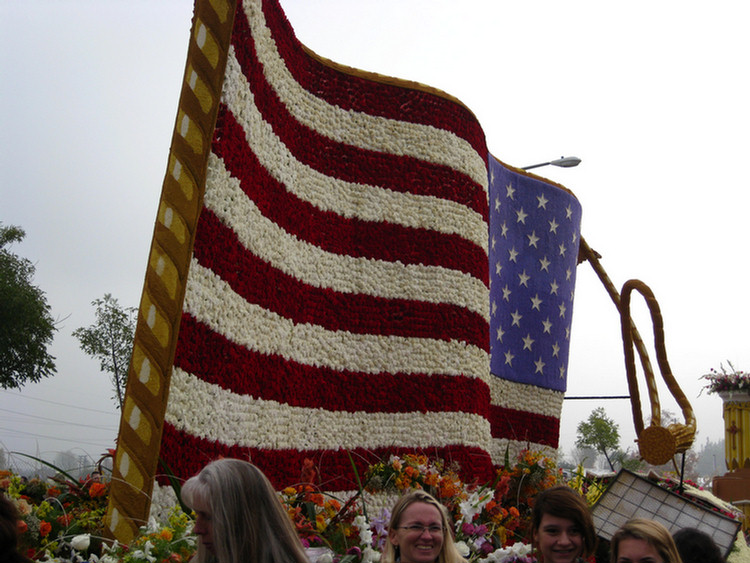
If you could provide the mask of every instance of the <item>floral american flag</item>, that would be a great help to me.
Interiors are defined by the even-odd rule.
[[[470,111],[445,95],[335,67],[308,53],[297,41],[277,2],[244,1],[237,6],[216,127],[211,144],[203,208],[198,220],[170,386],[160,456],[181,478],[196,472],[217,455],[250,458],[280,487],[297,481],[305,458],[313,459],[330,490],[355,488],[349,453],[363,472],[367,464],[391,453],[419,451],[459,462],[468,474],[489,477],[492,463],[488,384],[487,164],[483,132]]]
[[[391,454],[419,452],[459,463],[465,476],[487,481],[504,458],[527,447],[555,450],[567,358],[566,330],[570,325],[579,206],[566,190],[504,167],[489,157],[482,128],[471,111],[449,95],[425,86],[342,67],[313,54],[298,42],[276,0],[197,0],[184,83],[142,298],[107,516],[109,530],[122,542],[133,536],[149,511],[148,487],[156,474],[157,457],[177,478],[188,478],[217,456],[252,459],[278,488],[296,483],[307,458],[317,466],[326,490],[356,489],[352,461],[361,475],[369,464]],[[552,233],[541,230],[554,216],[559,225]],[[166,477],[153,495],[168,491]],[[548,203],[532,210],[541,193]],[[550,294],[548,285],[552,274],[558,289]],[[573,207],[569,217],[560,214],[567,204]],[[529,222],[519,220],[520,205]]]

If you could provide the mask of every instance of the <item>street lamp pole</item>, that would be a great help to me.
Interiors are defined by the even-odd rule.
[[[528,170],[549,165],[561,167],[574,167],[581,163],[581,159],[573,156],[571,157],[562,157],[558,159],[551,161],[532,165],[521,168],[524,170]]]

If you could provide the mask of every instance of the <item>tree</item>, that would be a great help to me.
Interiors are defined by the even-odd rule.
[[[122,408],[129,364],[133,345],[137,309],[133,307],[123,308],[111,294],[107,294],[101,299],[96,299],[92,303],[96,308],[96,323],[86,328],[81,327],[73,331],[73,335],[79,340],[81,348],[85,353],[99,360],[101,371],[109,373],[115,394],[112,398],[116,400],[117,408]]]
[[[23,240],[26,231],[16,226],[4,226],[0,223],[0,385],[3,389],[20,388],[27,382],[36,382],[55,373],[54,357],[50,355],[47,349],[52,342],[54,333],[57,329],[44,293],[32,283],[36,268],[28,259],[17,256],[5,248],[9,244]]]
[[[618,451],[620,438],[619,431],[619,426],[611,419],[607,417],[604,407],[599,407],[590,413],[588,420],[580,422],[577,428],[577,435],[576,446],[581,448],[590,447],[604,455],[612,471],[616,470],[608,452]]]

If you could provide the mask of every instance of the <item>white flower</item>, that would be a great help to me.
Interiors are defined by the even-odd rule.
[[[359,529],[359,534],[362,544],[368,547],[372,545],[372,539],[373,535],[371,530],[369,524],[364,516],[360,514],[355,517],[353,522],[355,526]]]
[[[327,552],[323,554],[317,559],[316,563],[331,563],[333,562],[333,558],[331,552]]]
[[[527,555],[532,552],[532,546],[533,545],[521,542],[516,542],[511,548],[517,555],[522,557]]]
[[[362,553],[362,563],[376,563],[380,561],[381,556],[380,552],[379,552],[372,548],[368,546],[369,547],[365,547]]]
[[[462,557],[467,558],[470,554],[470,549],[466,542],[462,541],[455,542],[455,546],[457,550]]]
[[[471,523],[475,515],[481,513],[485,506],[492,498],[492,491],[488,490],[476,491],[472,493],[466,501],[460,503],[460,508],[464,521]]]
[[[494,563],[503,563],[504,561],[519,557],[523,557],[532,551],[531,545],[520,542],[517,542],[509,547],[498,549],[491,553],[486,557],[486,561]]]
[[[73,537],[71,541],[71,545],[75,551],[86,551],[90,544],[90,534],[81,534]]]

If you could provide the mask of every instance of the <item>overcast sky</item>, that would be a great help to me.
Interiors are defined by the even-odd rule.
[[[319,54],[340,63],[437,87],[461,99],[476,115],[485,130],[490,151],[505,164],[524,166],[574,154],[584,161],[573,169],[542,168],[537,172],[570,188],[583,204],[583,236],[602,256],[602,263],[617,287],[634,277],[650,285],[662,307],[671,369],[697,412],[700,444],[724,437],[720,398],[700,393],[700,375],[728,360],[741,369],[750,369],[750,305],[748,301],[748,180],[745,171],[750,148],[750,85],[747,76],[749,6],[743,1],[614,3],[589,1],[411,0],[281,0],[299,39]],[[55,451],[70,450],[94,459],[113,444],[119,422],[107,377],[80,349],[70,332],[95,321],[91,301],[111,292],[124,306],[138,305],[184,69],[192,11],[191,0],[0,1],[0,30],[5,43],[0,59],[0,223],[23,226],[28,237],[12,249],[37,264],[36,283],[45,291],[60,328],[51,351],[57,358],[58,375],[16,391],[0,391],[0,447],[53,457]],[[579,266],[573,321],[567,396],[626,395],[627,387],[617,311],[588,264]],[[561,445],[570,450],[578,422],[600,405],[620,424],[623,447],[635,447],[630,401],[565,401],[561,424]],[[638,330],[650,342],[651,327],[637,298]],[[680,414],[672,396],[662,388],[662,408]]]

